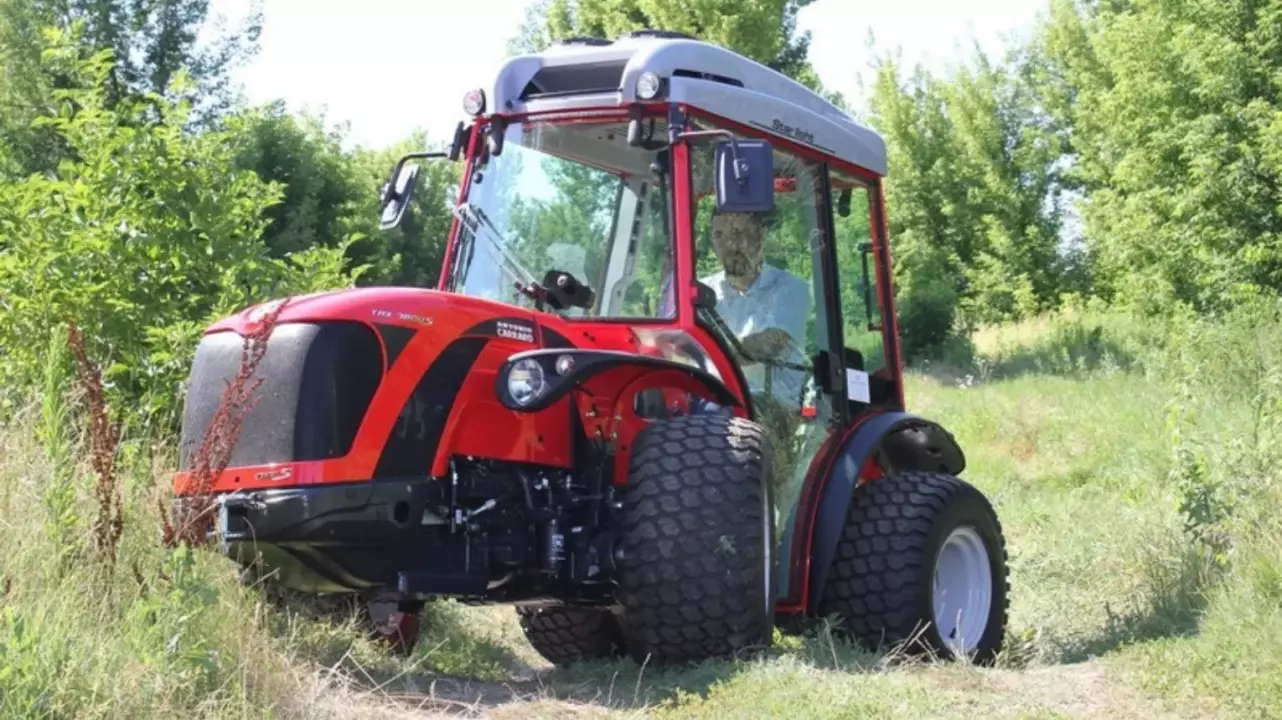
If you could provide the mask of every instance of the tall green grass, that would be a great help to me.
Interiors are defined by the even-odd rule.
[[[1172,707],[1242,716],[1282,716],[1282,311],[1276,302],[1259,302],[1217,318],[1140,318],[1118,312],[1077,309],[1018,325],[980,329],[965,352],[954,352],[951,362],[927,364],[913,382],[909,403],[954,425],[964,446],[972,449],[970,476],[996,496],[1012,538],[1015,634],[1031,657],[1047,662],[1113,657],[1136,673],[1142,687],[1166,698]]]
[[[164,551],[159,542],[161,493],[156,490],[147,445],[137,441],[122,447],[120,474],[127,503],[119,560],[114,568],[93,552],[91,524],[96,512],[84,432],[67,400],[71,393],[62,366],[51,363],[43,400],[0,427],[0,566],[4,595],[0,603],[0,715],[7,717],[147,717],[180,713],[211,717],[234,711],[284,707],[282,699],[296,694],[298,678],[248,595],[235,586],[233,577],[212,558],[184,550]]]
[[[1185,641],[1165,641],[1137,649],[1134,658],[1144,674],[1147,687],[1184,702],[1241,717],[1282,717],[1282,306],[1261,302],[1216,321],[1188,326],[1177,342],[1168,344],[1160,361],[1165,379],[1173,390],[1168,416],[1172,458],[1168,479],[1177,498],[1186,541],[1207,567],[1209,575],[1195,629]]]
[[[526,697],[498,715],[611,715],[848,717],[1085,715],[1144,716],[1166,710],[1256,717],[1278,715],[1282,702],[1282,480],[1282,319],[1275,308],[1257,307],[1222,319],[1161,321],[1084,308],[1016,326],[983,329],[947,362],[912,369],[908,390],[909,408],[947,424],[969,456],[966,477],[993,498],[1008,534],[1014,585],[1008,652],[995,669],[902,666],[849,644],[822,627],[803,638],[783,637],[768,657],[660,671],[615,661],[550,672],[524,641],[509,609],[433,604],[415,658],[388,658],[347,627],[327,627],[268,607],[213,553],[165,549],[159,539],[172,453],[170,444],[127,434],[117,460],[125,521],[118,563],[109,567],[92,552],[93,476],[69,359],[54,347],[38,400],[0,429],[0,717],[275,717],[374,716],[398,693],[435,709],[498,705]]]
[[[115,483],[123,504],[123,530],[115,563],[98,551],[94,529],[100,503],[82,394],[72,374],[72,362],[55,335],[38,400],[0,423],[0,718],[373,717],[395,713],[386,688],[444,673],[501,681],[519,663],[511,652],[513,627],[499,625],[489,634],[452,603],[429,608],[424,636],[413,658],[392,657],[360,633],[355,617],[346,623],[324,623],[265,602],[257,588],[243,586],[233,565],[209,548],[167,547],[163,540],[174,444],[127,433],[116,453]]]
[[[316,716],[323,708],[319,697],[342,697],[356,672],[397,670],[397,665],[358,636],[353,625],[322,626],[264,607],[254,589],[241,586],[231,565],[214,554],[185,547],[166,548],[161,541],[172,456],[169,445],[141,437],[127,438],[116,451],[110,493],[95,493],[101,478],[92,466],[90,435],[79,386],[72,380],[70,354],[63,352],[55,335],[39,399],[0,424],[0,717],[24,718]],[[95,530],[104,498],[117,492],[123,504],[123,530],[114,563]]]

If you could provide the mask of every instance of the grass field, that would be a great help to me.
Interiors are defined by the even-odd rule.
[[[968,453],[967,478],[990,494],[1005,525],[1011,554],[1013,595],[1008,652],[996,668],[912,664],[863,652],[821,627],[805,638],[782,637],[768,657],[662,672],[620,661],[554,672],[523,642],[509,609],[436,604],[415,657],[403,661],[386,658],[352,633],[266,612],[215,557],[165,553],[158,541],[167,453],[140,442],[126,443],[120,461],[125,513],[119,560],[111,571],[94,555],[88,530],[97,511],[79,436],[67,433],[62,402],[48,400],[3,431],[0,448],[0,706],[5,717],[135,717],[170,716],[411,717],[470,714],[504,717],[1282,717],[1282,470],[1282,324],[1257,312],[1216,324],[1163,324],[1090,314],[980,331],[966,360],[914,370],[907,387],[910,407],[951,427]]]

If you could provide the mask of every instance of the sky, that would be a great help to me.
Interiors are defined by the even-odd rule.
[[[462,97],[469,88],[488,87],[504,59],[508,40],[516,34],[531,0],[364,0],[354,3],[331,0],[259,0],[264,15],[259,53],[236,73],[249,101],[257,103],[283,99],[289,108],[323,114],[329,124],[347,124],[347,145],[383,146],[404,138],[416,129],[425,129],[437,143],[447,137],[462,117]],[[812,31],[811,61],[825,85],[860,103],[860,77],[870,80],[867,68],[873,57],[866,45],[870,31],[880,52],[898,47],[906,63],[920,62],[937,71],[977,42],[987,51],[1000,54],[1006,35],[1027,31],[1047,0],[817,0],[799,15],[799,31]],[[233,28],[251,6],[251,0],[211,0],[211,13],[225,16]]]

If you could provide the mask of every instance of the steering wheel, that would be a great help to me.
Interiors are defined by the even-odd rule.
[[[546,293],[546,301],[553,309],[562,310],[574,307],[585,309],[590,309],[595,299],[595,293],[591,288],[574,277],[572,273],[555,269],[549,269],[545,274],[542,285]]]

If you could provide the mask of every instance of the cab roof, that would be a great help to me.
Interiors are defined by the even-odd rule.
[[[661,79],[660,100],[685,104],[823,152],[882,176],[888,171],[884,138],[809,88],[757,62],[719,46],[670,33],[642,31],[613,41],[593,38],[571,39],[537,53],[510,58],[501,68],[493,86],[491,111],[503,114],[581,109],[606,106],[626,107],[640,100],[636,93],[638,77],[649,71]]]

